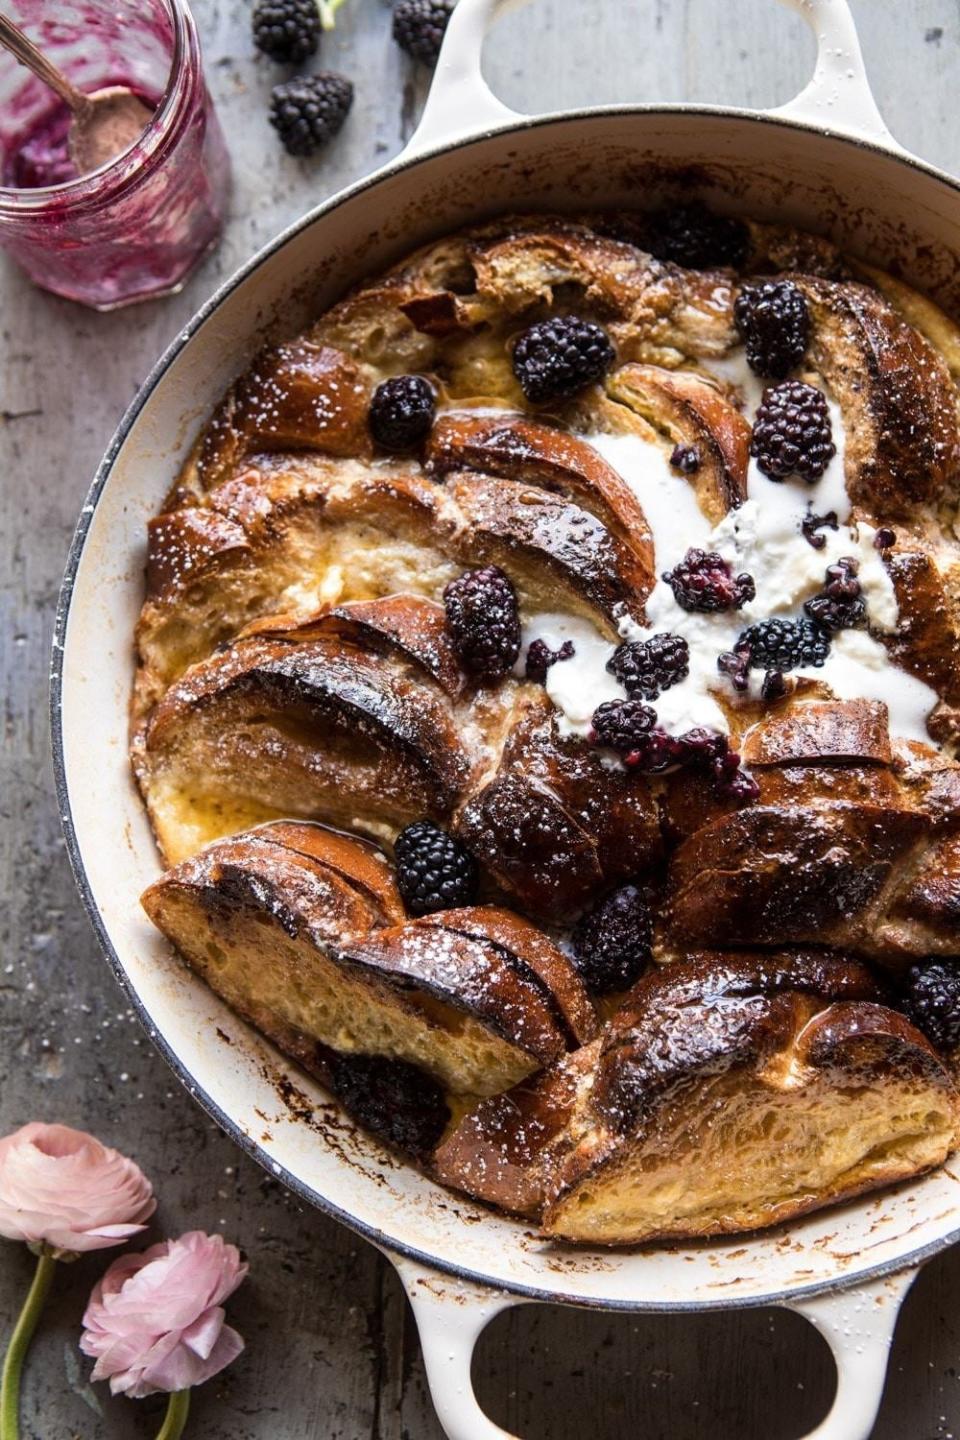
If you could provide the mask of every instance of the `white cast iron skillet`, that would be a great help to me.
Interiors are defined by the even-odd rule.
[[[813,1434],[820,1440],[865,1440],[876,1416],[898,1303],[923,1260],[959,1237],[958,1166],[759,1237],[645,1252],[589,1252],[541,1242],[521,1224],[482,1212],[386,1157],[174,959],[139,911],[138,896],[160,868],[126,760],[127,701],[132,675],[131,635],[141,602],[146,520],[156,511],[201,420],[265,338],[293,333],[346,289],[422,241],[499,210],[608,207],[653,202],[678,170],[720,208],[821,230],[882,265],[896,264],[908,279],[960,313],[960,186],[909,155],[890,138],[872,100],[846,0],[798,0],[819,41],[815,77],[796,100],[772,113],[685,106],[608,107],[537,118],[520,117],[492,97],[479,72],[482,39],[497,0],[462,0],[452,19],[423,121],[407,152],[376,175],[325,203],[280,237],[215,295],[157,365],[124,419],[93,484],[71,551],[58,615],[53,666],[53,751],[64,826],[78,884],[110,962],[154,1040],[184,1083],[225,1130],[290,1188],[382,1247],[398,1265],[418,1318],[434,1400],[451,1440],[504,1440],[478,1408],[469,1382],[472,1345],[492,1313],[519,1300],[557,1300],[586,1306],[667,1311],[777,1304],[798,1310],[822,1330],[836,1354],[840,1383],[832,1412]]]

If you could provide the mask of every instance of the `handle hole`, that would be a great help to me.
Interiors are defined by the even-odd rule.
[[[849,0],[860,40],[866,73],[878,106],[893,135],[911,152],[955,175],[959,164],[955,127],[944,123],[958,79],[957,44],[960,33],[956,9],[927,0],[907,12],[901,6],[878,4],[873,0]],[[909,12],[909,24],[903,23]]]
[[[492,28],[484,50],[483,71],[492,90],[503,102],[524,113],[609,103],[686,102],[766,108],[788,102],[805,85],[814,68],[815,45],[811,31],[800,15],[768,0],[738,0],[735,6],[704,0],[607,0],[577,5],[537,0],[504,13]]]
[[[925,1265],[903,1304],[892,1345],[883,1402],[872,1440],[903,1440],[907,1436],[933,1440],[953,1440],[960,1432],[960,1321],[956,1299],[960,1289],[960,1246],[955,1246]]]
[[[703,1440],[709,1436],[736,1436],[738,1440],[796,1440],[816,1427],[829,1410],[836,1388],[836,1369],[827,1344],[806,1320],[783,1310],[747,1310],[691,1316],[602,1314],[553,1306],[522,1306],[497,1316],[482,1334],[474,1354],[473,1383],[478,1401],[490,1419],[524,1440],[620,1440],[635,1433],[647,1440]]]

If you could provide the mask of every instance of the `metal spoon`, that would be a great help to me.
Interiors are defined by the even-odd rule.
[[[127,87],[111,86],[86,94],[78,90],[66,77],[26,36],[12,20],[0,12],[0,44],[58,94],[71,110],[72,117],[68,134],[69,157],[80,176],[92,172],[129,149],[143,133],[153,112]]]

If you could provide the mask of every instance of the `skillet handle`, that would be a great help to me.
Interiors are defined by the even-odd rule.
[[[855,25],[846,0],[780,0],[803,15],[818,41],[815,71],[806,87],[790,102],[769,112],[743,109],[744,115],[768,115],[878,144],[898,154],[906,154],[889,133],[874,100],[866,74]],[[460,0],[451,17],[421,120],[403,155],[406,159],[455,141],[521,123],[525,117],[497,100],[482,75],[481,60],[483,43],[489,25],[497,15],[528,0]]]
[[[812,1323],[830,1346],[837,1368],[837,1392],[828,1415],[805,1440],[869,1440],[882,1400],[892,1341],[902,1302],[919,1271],[918,1266],[861,1286],[783,1305]]]
[[[533,1303],[521,1297],[447,1276],[383,1248],[384,1255],[395,1265],[411,1303],[420,1337],[429,1389],[441,1425],[448,1440],[520,1440],[492,1422],[479,1407],[471,1381],[471,1365],[474,1348],[485,1327],[498,1313],[517,1304]],[[838,1386],[830,1413],[805,1440],[869,1440],[882,1398],[890,1347],[901,1305],[919,1269],[912,1268],[870,1283],[812,1299],[783,1302],[783,1307],[801,1315],[818,1329],[831,1348],[837,1368]]]
[[[411,1303],[421,1343],[430,1395],[447,1440],[520,1440],[492,1422],[478,1405],[471,1380],[471,1363],[475,1346],[486,1325],[501,1311],[526,1302],[522,1298],[442,1274],[384,1249],[383,1253],[396,1268]]]

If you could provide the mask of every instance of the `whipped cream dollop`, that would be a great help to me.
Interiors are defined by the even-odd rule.
[[[812,485],[798,477],[772,482],[750,458],[745,502],[712,527],[700,510],[691,482],[671,466],[662,447],[635,434],[596,434],[579,436],[618,472],[640,500],[652,533],[658,578],[646,604],[647,625],[643,628],[626,615],[619,626],[624,640],[642,640],[664,630],[685,637],[690,651],[689,675],[652,702],[660,726],[673,736],[702,725],[725,733],[730,728],[717,696],[734,697],[729,682],[718,673],[717,656],[732,650],[745,627],[769,617],[792,619],[803,617],[803,603],[824,587],[826,567],[847,556],[856,560],[869,629],[842,630],[832,637],[829,656],[823,666],[802,666],[789,673],[821,680],[840,698],[874,699],[888,705],[891,734],[930,743],[925,719],[938,700],[934,690],[893,664],[879,636],[897,628],[898,608],[894,587],[875,543],[876,529],[862,521],[851,521],[851,506],[844,479],[844,425],[839,407],[828,398],[835,454],[820,480]],[[555,651],[568,639],[574,644],[574,656],[549,667],[546,690],[559,712],[560,732],[587,735],[595,707],[626,693],[606,667],[616,648],[583,618],[550,613],[530,616],[524,626],[524,647],[540,637]],[[736,573],[748,572],[755,581],[755,598],[738,610],[715,613],[686,612],[677,602],[670,586],[660,577],[693,547],[719,552]],[[709,366],[718,376],[739,387],[749,417],[760,400],[764,386],[749,370],[742,351]],[[821,516],[834,511],[838,528],[821,528],[824,546],[815,549],[801,531],[809,511]],[[750,671],[750,694],[758,696],[764,672]]]

